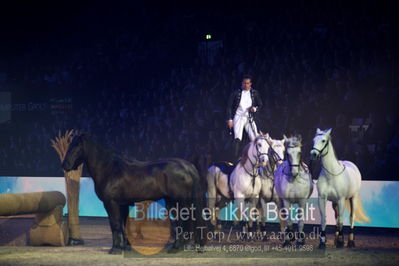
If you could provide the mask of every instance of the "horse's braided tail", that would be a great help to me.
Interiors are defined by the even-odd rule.
[[[355,221],[361,223],[369,223],[370,221],[370,219],[365,212],[364,207],[363,209],[361,198],[359,193],[358,195],[354,197],[354,199],[356,202],[355,217]],[[344,202],[346,203],[346,207],[350,215],[351,211],[351,207],[349,199]]]

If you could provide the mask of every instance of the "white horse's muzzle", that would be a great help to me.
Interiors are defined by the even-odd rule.
[[[259,158],[259,166],[264,167],[266,167],[269,159],[268,160],[268,155],[261,155]]]
[[[314,149],[312,149],[310,153],[310,158],[313,160],[319,160],[321,156],[321,153],[318,151]]]

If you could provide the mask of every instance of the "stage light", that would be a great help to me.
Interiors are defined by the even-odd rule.
[[[206,36],[206,40],[210,40],[212,37],[212,35],[211,34],[207,34]]]

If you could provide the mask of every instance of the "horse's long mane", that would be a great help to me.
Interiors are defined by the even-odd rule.
[[[339,159],[338,157],[332,141],[332,137],[330,134],[328,137],[328,141],[331,147],[331,149],[335,159],[338,161]],[[325,131],[322,133],[325,134]]]
[[[331,146],[331,149],[333,153],[334,157],[337,161],[339,160],[337,154],[333,145],[332,139],[330,135],[329,141]]]
[[[285,143],[285,147],[287,150],[287,147],[301,147],[302,145],[301,141],[301,137],[296,135],[294,136],[293,136],[287,139]]]
[[[146,164],[146,162],[140,161],[132,157],[125,154],[123,154],[114,148],[104,145],[100,143],[94,138],[87,134],[83,134],[82,137],[81,141],[87,143],[99,153],[102,158],[107,158],[106,160],[109,162],[116,161],[124,163],[127,165],[132,165],[141,166]]]

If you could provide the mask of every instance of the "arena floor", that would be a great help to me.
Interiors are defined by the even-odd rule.
[[[0,246],[0,265],[125,265],[200,265],[263,265],[267,264],[274,265],[393,265],[399,265],[399,230],[362,228],[358,230],[356,237],[356,248],[352,249],[345,248],[339,249],[333,247],[333,238],[332,231],[328,236],[328,247],[324,253],[295,253],[299,256],[292,256],[292,252],[281,252],[281,250],[270,251],[267,255],[260,255],[248,251],[238,254],[234,252],[226,253],[214,251],[209,251],[199,254],[192,251],[182,251],[176,254],[168,254],[164,251],[159,252],[158,257],[137,256],[135,252],[128,252],[122,255],[111,255],[107,253],[111,245],[111,233],[106,218],[81,218],[81,231],[85,242],[84,246],[51,247],[11,246]],[[152,247],[160,246],[167,236],[159,236],[165,231],[160,224],[144,225],[143,232],[144,238],[151,243]],[[274,248],[279,246],[279,240],[270,240],[266,241],[258,241],[242,242],[245,247],[269,246]],[[143,240],[134,241],[135,248],[145,250],[148,243]],[[218,247],[231,244],[215,240],[208,243]],[[311,246],[317,246],[317,240],[307,240],[307,244]],[[16,223],[6,223],[10,230],[15,230]],[[5,230],[4,225],[0,230]]]

